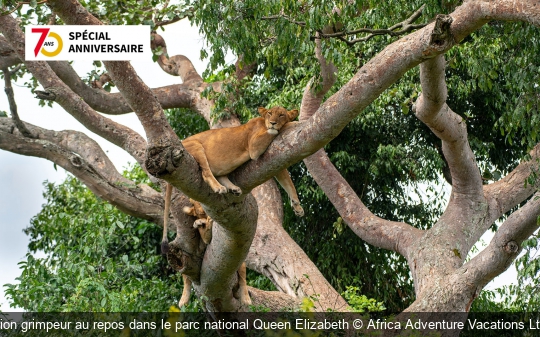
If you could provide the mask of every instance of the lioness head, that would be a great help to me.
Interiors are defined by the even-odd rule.
[[[265,118],[265,123],[267,130],[268,134],[277,134],[282,127],[287,123],[293,121],[297,117],[299,113],[296,109],[288,111],[282,107],[275,107],[268,109],[263,108],[265,107],[259,107],[258,111],[261,116]]]

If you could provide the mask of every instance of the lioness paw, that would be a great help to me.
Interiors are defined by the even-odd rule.
[[[291,205],[293,208],[295,215],[300,217],[304,216],[304,211],[299,202],[295,202],[293,201],[292,200]]]
[[[242,190],[238,187],[234,187],[236,188],[230,188],[230,192],[237,196],[240,196],[242,194]]]
[[[213,189],[215,193],[222,194],[226,194],[227,192],[227,188],[225,186],[219,185],[219,186],[214,189]]]

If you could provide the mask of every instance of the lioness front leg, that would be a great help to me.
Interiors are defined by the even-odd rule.
[[[215,193],[223,194],[227,193],[227,188],[219,183],[211,171],[206,155],[204,148],[201,143],[195,140],[187,140],[181,143],[185,148],[194,158],[197,162],[201,168],[202,172],[202,176],[204,180],[211,188]]]
[[[216,179],[230,191],[234,194],[236,195],[240,195],[242,194],[242,190],[237,186],[232,183],[228,178],[227,176],[220,176]]]
[[[278,173],[275,177],[276,179],[285,190],[288,195],[295,214],[300,217],[304,216],[304,211],[301,205],[294,185],[287,170],[285,169]]]

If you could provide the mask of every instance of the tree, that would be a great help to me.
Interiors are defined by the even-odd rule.
[[[88,128],[129,152],[156,184],[171,183],[175,188],[171,220],[176,226],[177,235],[168,254],[169,264],[192,279],[196,293],[205,296],[205,309],[212,311],[244,311],[235,297],[236,270],[245,259],[249,267],[269,277],[279,291],[250,290],[253,302],[276,310],[296,306],[302,297],[316,298],[316,310],[345,310],[348,304],[282,227],[283,207],[274,181],[266,181],[284,168],[303,160],[307,169],[353,233],[370,245],[397,253],[407,261],[414,283],[415,300],[405,311],[467,311],[484,286],[511,264],[521,250],[521,243],[536,231],[539,212],[536,179],[539,151],[537,135],[538,78],[518,79],[510,69],[497,69],[464,57],[459,49],[481,29],[491,29],[474,40],[475,45],[489,44],[481,40],[509,29],[503,21],[517,21],[532,50],[538,46],[537,30],[529,25],[539,25],[539,10],[534,1],[523,1],[517,6],[511,1],[467,1],[457,7],[453,2],[431,3],[425,8],[414,2],[388,2],[379,6],[368,2],[278,2],[274,3],[197,1],[173,10],[148,0],[133,7],[129,2],[79,3],[74,0],[51,0],[34,10],[39,20],[58,17],[64,24],[151,23],[156,28],[186,15],[199,25],[210,42],[212,69],[222,66],[224,51],[230,49],[239,57],[235,68],[222,73],[227,77],[214,76],[211,84],[204,81],[184,56],[167,56],[165,42],[158,34],[152,35],[156,58],[164,71],[182,77],[182,85],[150,89],[138,78],[128,62],[104,62],[108,75],[121,93],[114,94],[85,85],[67,62],[24,62],[24,38],[18,22],[12,15],[1,15],[2,69],[22,63],[43,88],[37,96],[59,104]],[[425,126],[417,126],[407,139],[433,148],[420,157],[416,168],[402,175],[412,180],[424,164],[436,163],[431,171],[424,169],[423,177],[434,178],[439,171],[452,185],[451,197],[444,212],[423,229],[393,217],[400,212],[387,210],[390,219],[375,215],[362,200],[364,193],[345,180],[322,148],[336,138],[356,118],[369,119],[370,105],[391,86],[393,101],[387,100],[383,112],[393,124],[411,109]],[[286,84],[267,104],[301,105],[300,123],[277,137],[263,156],[237,169],[230,177],[245,193],[241,197],[217,195],[202,180],[197,163],[185,150],[162,110],[169,108],[188,108],[198,113],[213,127],[237,125],[251,103],[249,95],[235,100],[244,80],[253,84],[245,90],[258,91],[280,68],[288,79],[300,70],[292,84],[306,87],[299,102]],[[99,196],[127,214],[162,224],[163,194],[147,185],[134,183],[117,172],[101,149],[84,134],[70,131],[54,132],[17,121],[15,104],[10,105],[13,118],[0,118],[0,149],[46,158],[70,171]],[[200,201],[216,223],[210,245],[202,246],[188,218],[181,212],[189,197]],[[490,99],[478,95],[498,87],[516,97],[497,97],[495,110],[512,109],[495,120],[504,140],[487,128],[479,109],[490,105]],[[111,121],[95,111],[111,114],[135,112],[146,131],[146,140],[128,128]],[[490,245],[468,262],[467,255],[480,236],[498,220],[502,221]],[[363,48],[358,44],[385,33],[389,44],[383,48]],[[399,87],[418,64],[420,89]],[[428,24],[414,24],[424,9],[434,19]],[[397,146],[380,151],[390,160]],[[445,72],[457,95],[448,94]],[[404,143],[398,152],[405,155],[413,145]],[[364,64],[350,63],[353,58],[370,58]],[[484,57],[481,48],[464,55]],[[500,153],[509,152],[502,160],[489,160]],[[467,73],[466,61],[479,69]],[[23,24],[30,18],[15,10]],[[517,159],[529,150],[527,156],[516,166]],[[357,29],[367,24],[378,29]],[[12,72],[4,71],[7,83]],[[461,116],[449,108],[462,109]],[[307,205],[314,212],[320,211],[313,205]],[[516,128],[516,120],[525,128]]]

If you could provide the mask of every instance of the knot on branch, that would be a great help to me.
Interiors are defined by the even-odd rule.
[[[180,165],[180,161],[184,154],[184,149],[176,148],[172,146],[156,145],[158,146],[152,146],[147,149],[146,159],[145,164],[147,169],[149,173],[158,178],[168,174],[174,171]]]
[[[42,99],[45,100],[55,101],[56,99],[56,95],[53,91],[49,90],[42,91],[36,90],[33,92],[36,94],[36,98]]]
[[[437,49],[442,50],[446,48],[449,44],[453,44],[454,40],[450,30],[450,27],[453,20],[451,16],[447,15],[440,14],[436,16],[434,29],[431,34],[430,41],[430,45]]]
[[[519,245],[514,241],[508,241],[504,247],[504,250],[509,254],[514,254],[518,253],[519,249]]]
[[[178,237],[175,240],[169,243],[169,249],[166,255],[169,265],[176,271],[186,275],[195,282],[199,282],[200,278],[200,264],[195,262],[191,255],[182,250],[180,241]]]
[[[69,158],[69,159],[71,163],[73,166],[78,168],[82,166],[83,164],[82,159],[78,156],[74,155]]]

